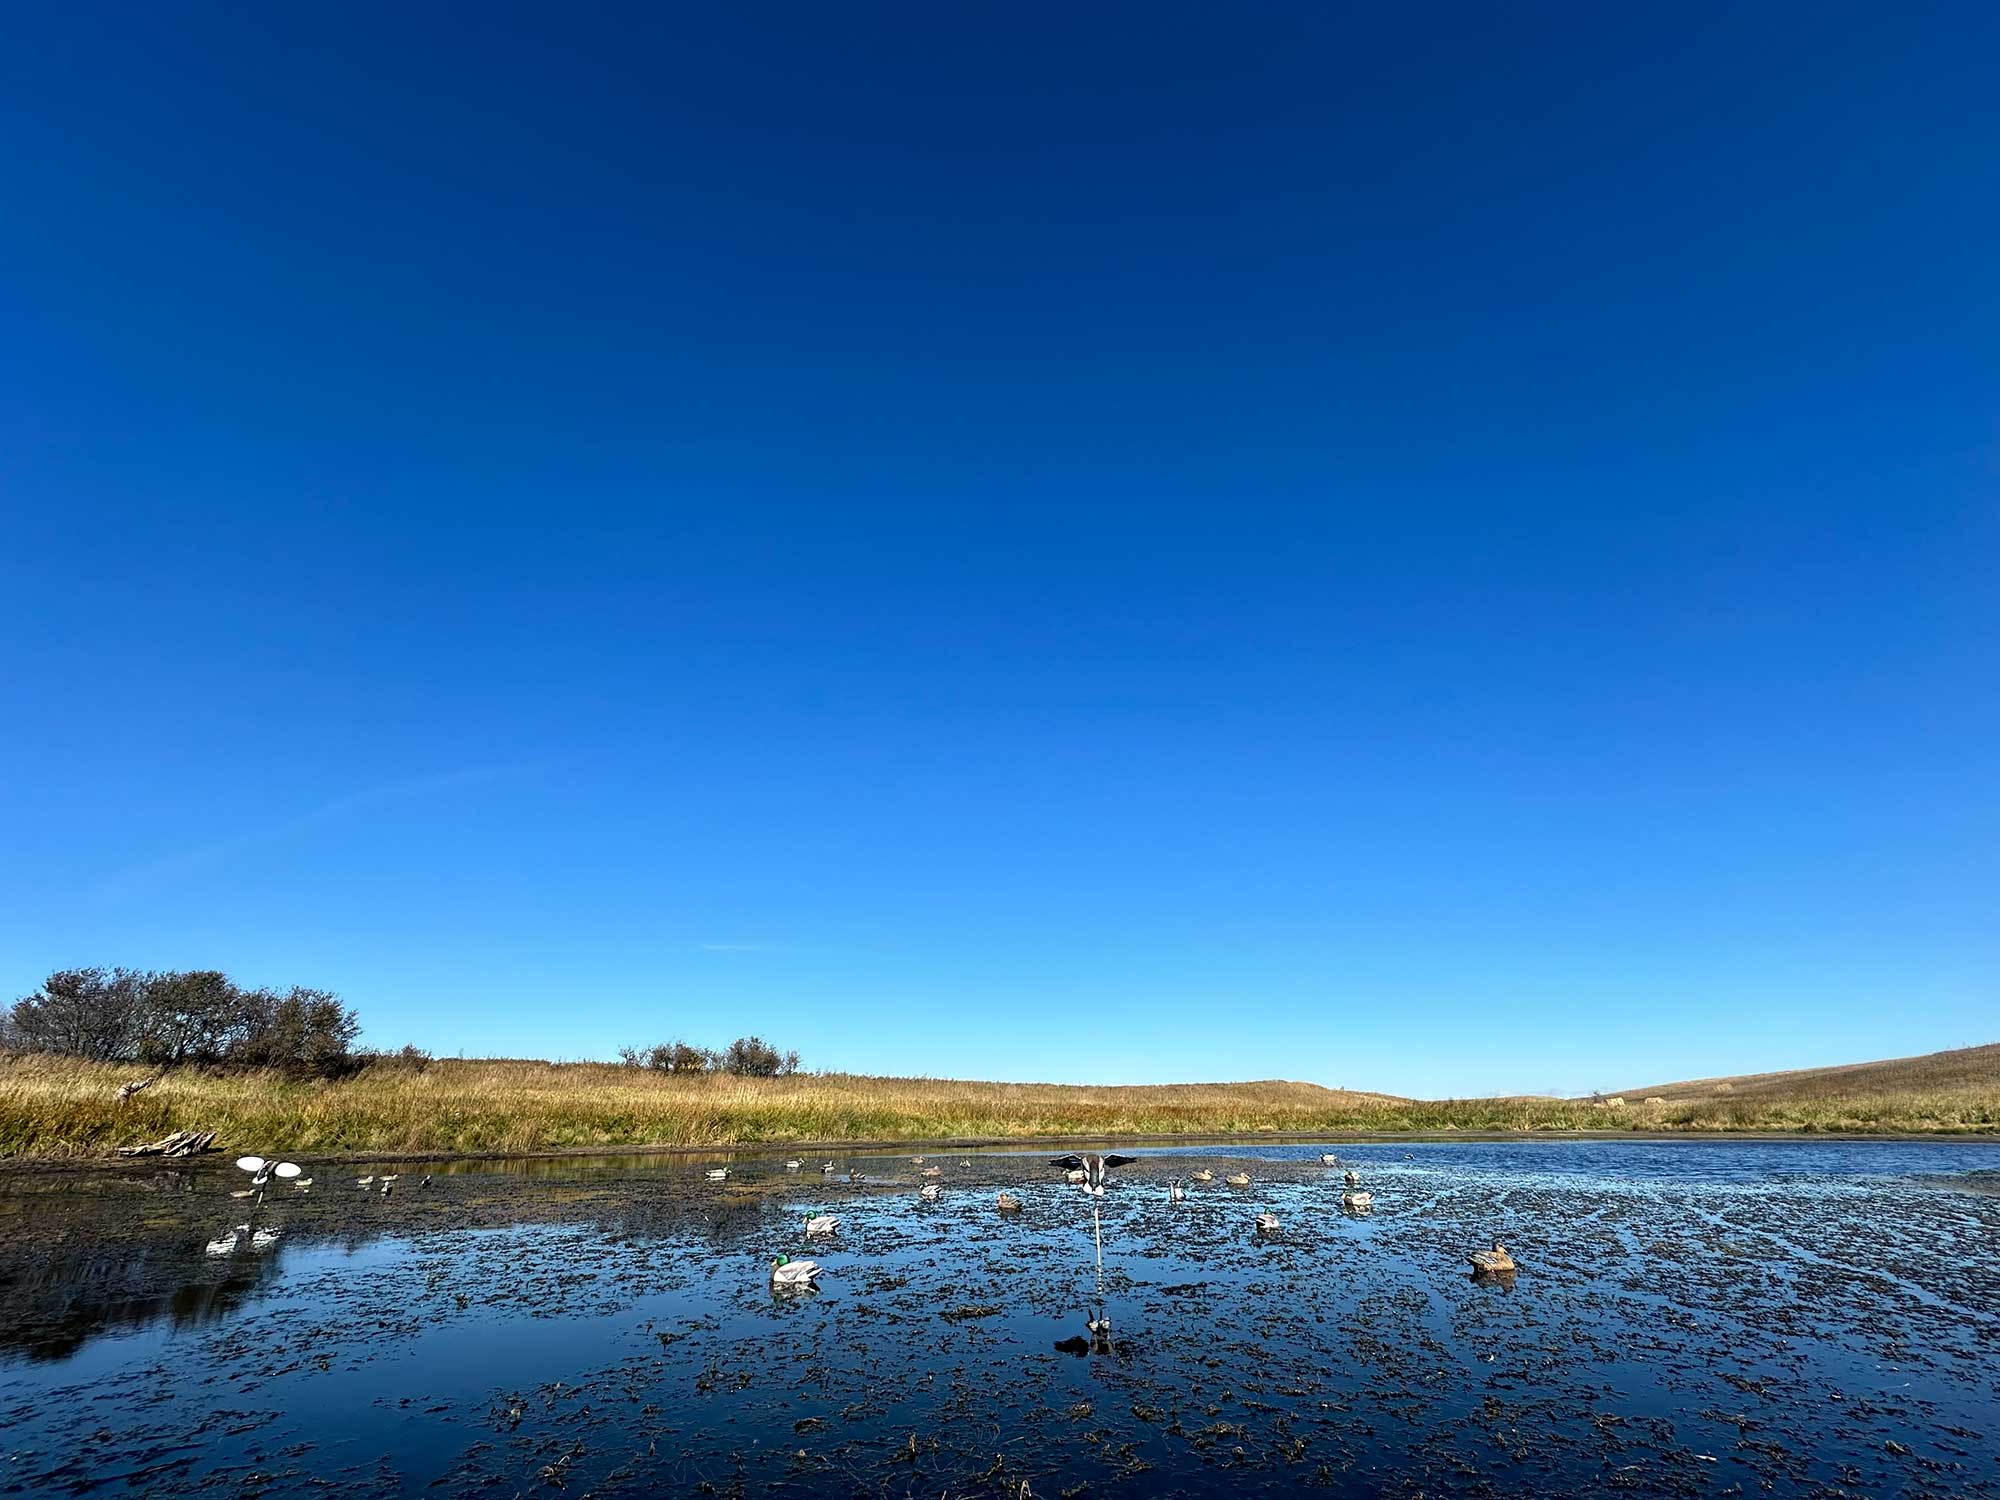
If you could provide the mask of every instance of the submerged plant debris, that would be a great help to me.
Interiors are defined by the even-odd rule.
[[[2000,1200],[1989,1190],[2000,1147],[1970,1143],[1564,1143],[1343,1144],[1334,1170],[1313,1146],[1157,1151],[1118,1171],[1101,1202],[1105,1266],[1100,1301],[1089,1201],[1034,1155],[948,1152],[926,1180],[906,1155],[839,1158],[840,1175],[786,1171],[783,1155],[735,1157],[726,1182],[706,1181],[708,1162],[651,1158],[441,1164],[403,1173],[385,1198],[368,1167],[311,1169],[316,1186],[239,1201],[240,1174],[208,1163],[0,1174],[0,1493],[453,1496],[572,1494],[1135,1496],[1269,1493],[1418,1496],[2000,1495]],[[774,1291],[769,1263],[780,1254],[820,1263],[816,1287]],[[1465,1256],[1499,1238],[1519,1273],[1476,1277]],[[1374,1197],[1368,1212],[1342,1212],[1343,1172],[1351,1166]],[[838,1215],[838,1233],[806,1240],[806,1216]],[[1212,1170],[1177,1206],[1166,1185]],[[1020,1213],[995,1211],[1003,1187],[1024,1200]]]

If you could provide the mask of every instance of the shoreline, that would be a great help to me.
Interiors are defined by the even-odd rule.
[[[1047,1149],[1104,1146],[1152,1147],[1237,1146],[1257,1144],[1324,1145],[1571,1142],[1622,1142],[1708,1144],[1802,1144],[1840,1142],[1884,1144],[2000,1144],[2000,1131],[1857,1132],[1744,1129],[1693,1129],[1678,1131],[1537,1129],[1496,1131],[1464,1130],[1132,1134],[1128,1133],[809,1140],[730,1143],[613,1143],[514,1150],[302,1150],[293,1153],[332,1165],[354,1163],[425,1163],[583,1159],[612,1156],[689,1157],[811,1155],[921,1151]],[[186,1165],[231,1161],[233,1148],[212,1150],[196,1157],[0,1155],[0,1172],[62,1170],[92,1171]]]

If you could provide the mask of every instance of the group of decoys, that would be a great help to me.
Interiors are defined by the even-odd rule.
[[[1139,1159],[1116,1154],[1084,1155],[1074,1153],[1051,1160],[1050,1165],[1063,1170],[1065,1182],[1079,1187],[1091,1198],[1103,1198],[1109,1170],[1132,1163]],[[811,1287],[822,1270],[816,1262],[778,1255],[771,1262],[770,1281],[773,1289],[799,1289]],[[1519,1268],[1504,1245],[1496,1238],[1491,1249],[1471,1252],[1467,1258],[1477,1277],[1509,1277]],[[1361,1187],[1360,1173],[1350,1166],[1343,1173],[1342,1209],[1355,1213],[1371,1212],[1374,1195]],[[836,1216],[823,1214],[807,1217],[804,1230],[808,1239],[837,1234],[840,1221]],[[1266,1210],[1254,1216],[1255,1231],[1259,1236],[1276,1233],[1283,1227],[1277,1215]],[[996,1208],[1001,1213],[1018,1213],[1025,1207],[1019,1195],[1003,1190],[997,1195]],[[1173,1179],[1167,1186],[1169,1204],[1186,1203],[1188,1194],[1181,1179]],[[918,1194],[923,1201],[937,1201],[941,1189],[935,1181],[922,1184]],[[1240,1188],[1251,1185],[1248,1172],[1238,1171],[1223,1178],[1227,1185]],[[1190,1174],[1189,1182],[1212,1183],[1214,1172],[1203,1167]],[[1320,1163],[1330,1167],[1343,1165],[1335,1153],[1323,1153]],[[719,1180],[726,1175],[727,1168],[708,1172],[709,1178]],[[923,1169],[922,1176],[937,1177],[940,1170],[934,1166]],[[787,1170],[796,1170],[803,1164],[797,1160],[786,1162]],[[822,1172],[831,1176],[835,1164],[827,1162]],[[921,1168],[924,1157],[911,1158]],[[861,1175],[850,1169],[851,1179]]]
[[[231,1199],[253,1199],[260,1206],[273,1179],[289,1183],[300,1196],[308,1193],[314,1185],[314,1178],[303,1175],[303,1169],[290,1161],[269,1161],[259,1156],[249,1155],[237,1159],[235,1166],[250,1175],[250,1187],[230,1192]],[[213,1256],[227,1255],[246,1245],[260,1252],[281,1238],[282,1231],[275,1227],[254,1230],[248,1223],[226,1231],[206,1244],[206,1252]],[[387,1173],[379,1175],[372,1174],[355,1179],[358,1189],[365,1194],[375,1187],[384,1198],[391,1195],[401,1174]],[[428,1188],[434,1179],[427,1173],[419,1183],[419,1188]]]

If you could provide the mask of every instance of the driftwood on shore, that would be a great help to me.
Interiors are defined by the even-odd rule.
[[[157,1142],[121,1148],[119,1154],[127,1156],[158,1155],[170,1157],[187,1157],[212,1148],[216,1132],[175,1131]]]

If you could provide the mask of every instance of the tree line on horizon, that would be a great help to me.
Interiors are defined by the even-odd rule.
[[[361,1027],[356,1013],[331,992],[303,986],[244,988],[218,970],[156,971],[95,967],[55,971],[35,991],[0,1011],[0,1047],[106,1062],[130,1062],[163,1068],[192,1065],[270,1068],[317,1077],[341,1077],[376,1059],[353,1048]]]

